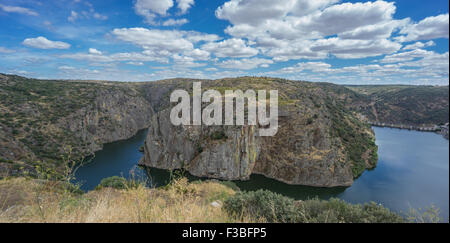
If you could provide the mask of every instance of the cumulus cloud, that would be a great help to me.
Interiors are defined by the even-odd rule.
[[[449,13],[436,16],[428,17],[415,24],[411,24],[404,27],[399,33],[406,35],[397,37],[397,40],[404,42],[420,40],[429,40],[439,38],[449,38]]]
[[[214,53],[218,57],[235,57],[233,58],[242,57],[249,57],[254,56],[258,54],[258,50],[247,45],[244,40],[240,39],[233,38],[229,39],[219,42],[213,42],[205,44],[201,47],[204,50]]]
[[[222,62],[215,64],[218,66],[223,68],[232,69],[238,69],[247,70],[254,69],[260,67],[268,67],[268,65],[273,64],[273,61],[269,59],[259,58],[252,58],[248,59],[244,58],[245,59],[236,59],[226,60]]]
[[[383,63],[393,63],[409,61],[416,59],[414,58],[425,57],[433,53],[433,52],[428,51],[420,49],[415,49],[415,50],[399,53],[394,54],[385,56],[381,61]]]
[[[23,43],[26,47],[27,46],[40,49],[66,49],[70,48],[71,45],[67,43],[59,41],[52,41],[47,39],[47,38],[40,36],[41,37],[33,38],[28,38],[23,41]]]
[[[192,7],[194,4],[194,0],[176,0],[177,4],[177,6],[180,10],[182,14],[186,13],[188,9]]]
[[[382,55],[392,53],[397,51],[403,46],[400,44],[386,39],[374,40],[350,40],[346,39],[342,40],[339,38],[330,38],[326,39],[322,39],[315,42],[312,46],[311,50],[314,51],[330,53],[339,58],[347,59],[358,58],[362,58]]]
[[[184,19],[169,19],[163,22],[162,25],[165,26],[176,26],[183,25],[189,22],[187,19],[183,18]]]
[[[115,29],[110,33],[120,40],[131,43],[143,49],[141,52],[129,52],[117,53],[106,55],[100,51],[93,48],[90,48],[88,53],[78,53],[61,55],[62,58],[66,58],[78,60],[83,60],[91,62],[117,62],[126,61],[130,63],[153,62],[168,63],[170,59],[177,65],[184,65],[188,67],[204,66],[205,64],[195,62],[209,60],[210,56],[210,52],[194,47],[194,44],[202,42],[214,41],[218,39],[217,35],[212,35],[191,31],[163,30],[140,28],[123,28],[121,29]]]
[[[429,41],[425,43],[421,42],[417,42],[413,44],[407,45],[402,48],[404,50],[413,50],[422,48],[427,47],[434,46],[435,44],[435,42],[431,41]]]
[[[36,16],[40,15],[36,12],[27,8],[16,6],[11,6],[0,4],[0,9],[5,12],[11,13],[15,13],[28,15],[32,16]]]
[[[293,66],[286,67],[275,71],[265,72],[266,75],[287,77],[294,79],[301,79],[332,82],[360,84],[361,82],[374,84],[382,82],[382,83],[403,82],[407,80],[412,83],[418,84],[429,83],[438,83],[443,84],[448,83],[449,69],[449,52],[441,54],[432,51],[418,50],[405,52],[387,56],[381,64],[361,64],[350,66],[340,67],[336,67],[324,62],[300,62]]]
[[[89,53],[92,54],[98,55],[102,55],[102,52],[94,48],[89,48]]]
[[[263,22],[269,19],[273,19],[280,18],[286,15],[289,9],[293,7],[293,1],[289,0],[281,0],[277,1],[269,0],[247,0],[243,1],[239,0],[232,0],[225,3],[217,9],[215,13],[217,18],[230,21],[232,24],[237,25],[241,24],[258,25]]]
[[[127,53],[127,52],[111,54],[112,55],[107,55],[95,53],[89,53],[80,53],[66,54],[59,56],[62,58],[72,59],[82,61],[96,62],[100,63],[117,62],[125,61],[134,62],[148,62],[153,61],[160,62],[164,63],[165,62],[169,62],[167,58],[159,56],[155,53],[149,52],[143,52],[141,53],[137,52],[133,52]]]
[[[136,28],[123,28],[121,29],[114,29],[111,33],[119,39],[123,41],[129,42],[142,47],[142,48],[152,50],[167,51],[171,53],[175,53],[194,49],[194,46],[191,41],[187,40],[186,36],[188,35],[188,32],[184,32],[175,30],[160,30],[156,29]]]
[[[279,72],[282,73],[292,73],[301,72],[305,70],[309,70],[315,72],[326,72],[330,71],[331,65],[327,63],[321,62],[300,62],[302,63],[298,63],[294,66],[287,67],[280,70]]]
[[[393,53],[401,48],[401,45],[390,40],[392,33],[410,23],[409,19],[397,20],[393,19],[396,8],[393,2],[380,1],[360,3],[340,3],[334,0],[307,1],[301,0],[283,0],[279,1],[259,0],[230,0],[216,10],[216,16],[221,19],[227,20],[232,24],[225,29],[226,33],[236,38],[247,39],[253,42],[253,47],[277,61],[285,61],[295,59],[317,59],[326,58],[331,54],[340,58],[361,58]]]
[[[168,13],[167,12],[174,4],[172,0],[137,0],[134,6],[134,8],[137,14],[145,18],[146,22],[150,24],[155,24],[154,19],[158,16],[164,16]]]

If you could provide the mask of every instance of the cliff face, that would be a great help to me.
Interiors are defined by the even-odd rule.
[[[25,171],[33,171],[34,163],[39,160],[51,167],[58,167],[66,146],[72,147],[75,154],[80,156],[89,154],[102,148],[103,144],[132,137],[136,132],[149,126],[150,119],[153,115],[153,109],[150,103],[139,91],[139,85],[132,84],[104,82],[35,80],[11,75],[0,75],[0,111],[2,115],[0,119],[0,174],[11,175],[21,174]]]
[[[348,158],[346,148],[341,142],[340,138],[332,137],[329,131],[332,122],[324,118],[318,118],[313,124],[309,124],[299,111],[286,111],[281,115],[278,133],[273,137],[258,137],[258,126],[173,126],[170,121],[168,109],[156,114],[152,119],[144,148],[144,156],[140,162],[141,165],[164,169],[185,169],[195,176],[231,180],[247,180],[251,174],[256,173],[290,184],[296,184],[323,187],[348,186],[353,183],[353,163]],[[371,168],[375,166],[368,156],[364,159],[364,168]],[[364,153],[368,154],[376,152],[376,147],[368,148]],[[360,132],[368,133],[373,138],[370,128]]]
[[[84,144],[90,144],[91,151],[96,151],[101,149],[103,144],[121,140],[127,139],[133,136],[140,130],[148,127],[153,113],[153,109],[149,102],[143,98],[137,95],[136,91],[132,90],[116,90],[112,91],[106,90],[98,90],[96,100],[90,105],[80,109],[66,117],[62,118],[58,121],[57,126],[69,131],[77,135],[82,140]]]
[[[281,101],[278,133],[272,137],[257,137],[259,126],[173,126],[170,121],[170,108],[160,111],[153,117],[144,147],[144,155],[139,164],[164,169],[185,169],[195,176],[231,180],[247,180],[251,174],[256,173],[290,184],[295,184],[322,187],[347,186],[352,184],[354,178],[359,176],[367,168],[375,168],[377,147],[374,143],[375,138],[372,130],[362,122],[351,112],[347,110],[338,102],[332,101],[326,92],[320,88],[314,86],[310,87],[303,84],[277,83],[269,83],[268,85],[279,90],[289,90],[292,94],[282,92],[280,95],[290,99]],[[220,86],[241,88],[232,84],[228,84],[222,80]],[[217,88],[217,83],[209,83],[207,88]],[[251,86],[242,89],[255,87],[250,83],[244,83]]]
[[[140,163],[147,166],[165,169],[176,169],[185,168],[192,174],[199,177],[217,178],[231,180],[239,180],[248,179],[253,170],[261,148],[261,142],[260,137],[256,136],[256,126],[173,126],[170,121],[170,110],[163,110],[154,116],[151,122],[145,145],[144,156]]]

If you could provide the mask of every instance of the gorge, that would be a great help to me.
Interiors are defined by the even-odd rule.
[[[395,87],[377,92],[376,100],[380,100],[380,92],[390,93],[399,92],[403,95],[409,95],[412,104],[405,106],[397,102],[398,94],[384,97],[383,105],[374,105],[372,96],[367,94],[367,88],[347,87],[325,83],[316,83],[270,78],[246,77],[216,80],[201,80],[205,89],[225,90],[274,89],[279,90],[279,130],[276,136],[264,138],[256,137],[257,126],[222,127],[188,126],[173,127],[167,118],[170,106],[169,95],[174,88],[192,91],[192,83],[200,80],[176,79],[153,82],[129,83],[98,81],[68,81],[27,79],[19,76],[0,75],[2,114],[0,136],[2,144],[0,152],[1,161],[0,166],[3,175],[34,174],[35,161],[43,161],[45,165],[58,170],[61,166],[60,156],[65,154],[64,146],[69,146],[81,158],[101,149],[103,144],[132,137],[139,130],[150,127],[144,148],[144,154],[141,164],[162,169],[184,168],[195,176],[230,180],[247,180],[253,174],[260,174],[290,184],[324,187],[348,186],[367,169],[375,168],[377,160],[377,148],[373,132],[367,121],[380,116],[387,120],[398,116],[398,112],[408,114],[408,110],[416,110],[410,115],[405,116],[405,124],[415,119],[424,124],[448,122],[448,87]],[[423,113],[412,105],[428,108]],[[434,117],[426,116],[433,111]],[[395,110],[395,115],[388,108]]]

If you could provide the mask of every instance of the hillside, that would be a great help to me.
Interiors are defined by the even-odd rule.
[[[364,97],[368,102],[363,106],[358,107],[367,116],[370,121],[375,122],[393,124],[398,124],[414,126],[430,126],[447,123],[449,120],[449,86],[419,86],[397,85],[372,85],[368,86],[346,86],[351,90],[356,92]]]
[[[0,75],[0,173],[15,175],[34,172],[33,168],[41,161],[46,167],[61,168],[63,154],[66,158],[70,153],[75,159],[90,155],[94,151],[101,149],[104,143],[130,138],[139,130],[147,127],[149,119],[153,115],[150,103],[141,96],[134,84],[107,82],[68,81],[29,79],[12,75]]]

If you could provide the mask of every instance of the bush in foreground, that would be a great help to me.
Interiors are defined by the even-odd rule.
[[[110,177],[102,179],[100,183],[96,188],[97,189],[106,188],[125,189],[127,188],[128,181],[125,178],[117,176],[112,176],[114,177]]]
[[[276,193],[265,190],[257,190],[259,191],[243,192],[239,192],[233,197],[227,199],[224,204],[224,208],[230,215],[239,217],[248,216],[254,219],[271,222],[296,222],[296,209],[294,200]]]
[[[317,199],[302,201],[295,201],[287,197],[265,190],[259,190],[254,192],[242,192],[238,193],[233,197],[227,199],[224,204],[224,208],[228,214],[238,217],[242,216],[246,216],[259,221],[276,222],[317,223],[400,223],[405,221],[401,216],[380,205],[372,203],[361,205],[353,205],[338,199],[331,199],[327,201]]]

